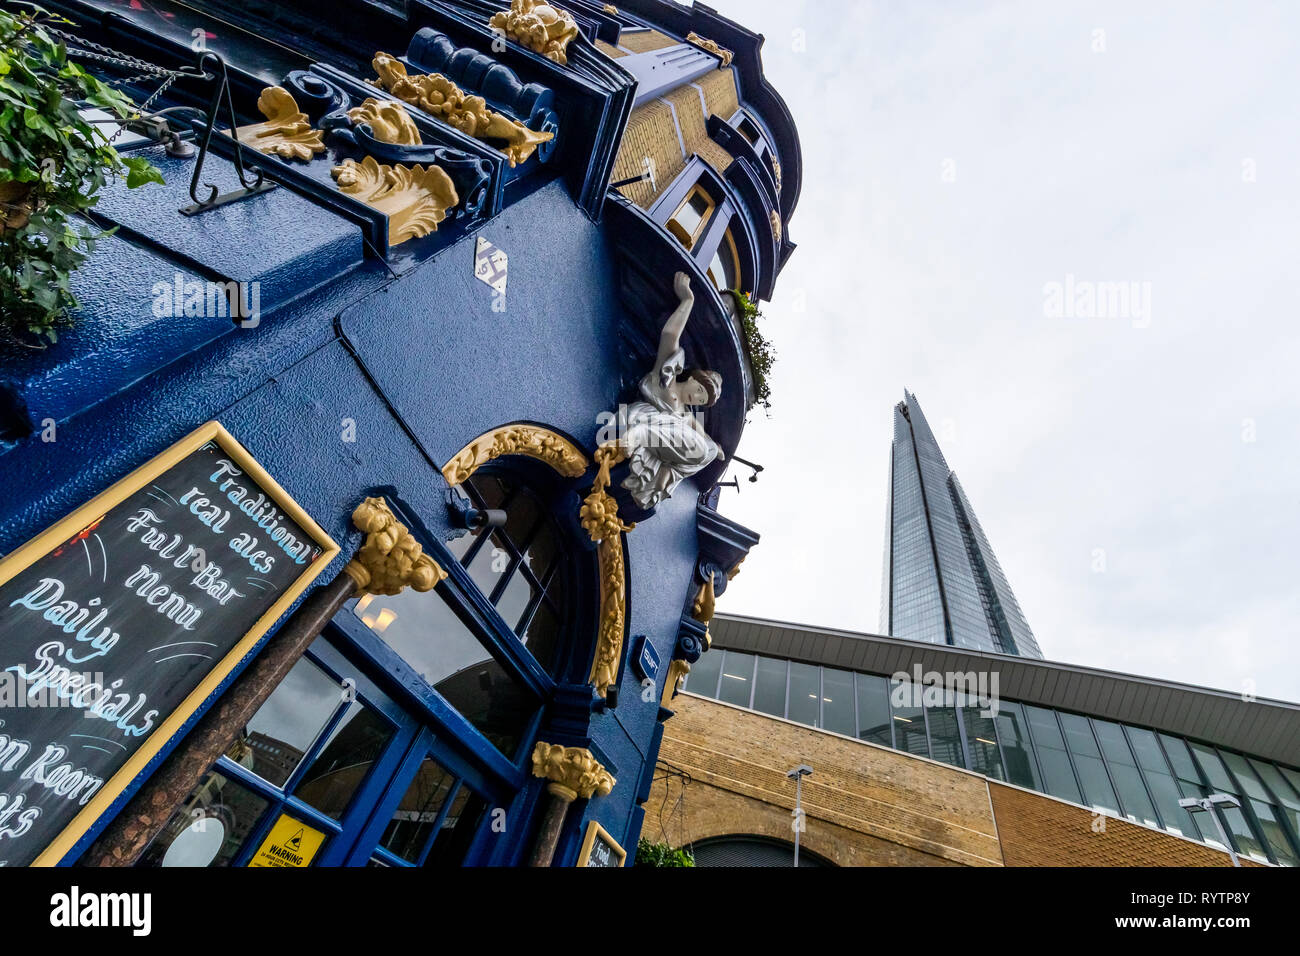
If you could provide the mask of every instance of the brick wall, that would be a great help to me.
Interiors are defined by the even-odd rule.
[[[802,787],[806,824],[801,844],[839,866],[922,865],[1099,866],[1231,866],[1227,853],[1118,818],[1104,817],[1104,829],[1095,823],[1092,810],[984,778],[961,769],[681,692],[671,703],[676,714],[666,722],[657,778],[645,806],[644,837],[681,846],[712,837],[753,834],[791,842],[795,787],[785,772],[803,762],[815,768]]]
[[[1008,866],[1232,866],[1227,854],[1204,845],[1122,820],[1109,817],[1097,817],[1085,808],[1014,787],[990,781],[989,786],[1004,859]],[[1243,859],[1243,865],[1256,865]]]

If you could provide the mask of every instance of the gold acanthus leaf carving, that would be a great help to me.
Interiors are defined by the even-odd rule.
[[[263,152],[290,160],[308,161],[316,154],[326,152],[322,132],[312,128],[307,116],[300,111],[292,95],[281,86],[266,87],[259,96],[257,103],[258,110],[267,118],[266,122],[239,127],[236,131],[239,140]]]
[[[432,233],[458,201],[456,189],[449,175],[438,166],[381,165],[370,155],[360,163],[349,158],[331,171],[342,191],[377,209],[389,218],[389,246]]]
[[[579,28],[571,14],[541,0],[512,0],[509,11],[502,11],[492,16],[489,21],[489,27],[520,44],[562,65],[567,64],[567,46],[579,34]]]
[[[688,42],[719,57],[723,67],[728,67],[732,64],[733,55],[732,51],[720,47],[715,41],[705,38],[694,32],[690,32],[686,38]]]
[[[594,756],[588,749],[537,741],[531,759],[533,775],[549,781],[548,790],[563,799],[571,801],[578,798],[588,799],[597,794],[609,795],[617,781]]]
[[[486,462],[505,455],[522,455],[542,461],[564,477],[577,478],[587,470],[587,458],[577,447],[562,436],[542,427],[525,424],[515,424],[497,428],[476,439],[455,455],[442,469],[442,474],[449,485],[453,486],[461,484]]]
[[[589,680],[602,698],[616,680],[622,651],[626,612],[625,571],[621,535],[635,528],[635,524],[622,522],[617,513],[617,502],[606,492],[610,482],[610,468],[627,458],[627,450],[615,441],[598,447],[593,456],[598,466],[598,472],[591,491],[580,508],[580,524],[598,546],[598,568],[601,591],[597,644]]]
[[[512,167],[527,161],[537,147],[553,139],[554,133],[534,131],[515,120],[488,108],[483,97],[466,93],[446,76],[436,73],[408,75],[405,64],[388,54],[379,51],[371,63],[378,76],[374,83],[400,100],[444,121],[462,132],[481,140],[494,140],[503,143],[502,149]]]
[[[353,512],[352,519],[354,526],[366,535],[362,546],[343,569],[356,585],[358,592],[379,595],[396,595],[408,586],[419,592],[429,591],[448,575],[430,556],[424,554],[420,545],[410,534],[405,525],[398,521],[382,497],[371,497],[364,500]]]
[[[780,243],[782,236],[782,222],[778,212],[772,211],[770,214],[770,220],[773,236],[776,242]]]
[[[422,145],[422,139],[417,127],[401,102],[371,98],[367,98],[361,106],[348,110],[347,115],[354,124],[367,123],[376,139],[382,142],[401,145]]]

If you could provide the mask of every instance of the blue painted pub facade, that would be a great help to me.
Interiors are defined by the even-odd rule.
[[[148,156],[167,183],[107,189],[94,214],[112,233],[75,277],[76,321],[45,351],[0,350],[0,552],[14,551],[207,423],[216,422],[341,549],[334,559],[141,760],[111,778],[57,842],[8,853],[11,863],[112,864],[96,845],[123,827],[148,830],[147,846],[118,863],[250,865],[277,854],[293,865],[576,865],[597,859],[631,865],[674,688],[705,647],[712,603],[759,536],[718,513],[718,489],[754,400],[753,374],[734,288],[766,300],[793,246],[786,227],[800,191],[801,152],[790,111],[761,74],[760,36],[705,7],[650,0],[567,0],[562,11],[494,0],[131,3],[72,0],[47,5],[76,23],[68,46],[109,57],[79,61],[143,102],[172,71],[181,71],[153,104],[184,135],[170,145],[130,130],[118,146]],[[353,516],[367,499],[379,499],[441,573],[433,588],[351,594],[259,704],[187,794],[168,807],[150,789],[276,639],[367,541]],[[647,510],[620,487],[628,466],[599,455],[618,407],[634,401],[676,297],[675,274],[687,275],[694,302],[682,341],[687,363],[718,372],[722,395],[698,419],[724,453]],[[381,51],[410,78],[437,73],[539,144],[519,149],[376,80]],[[599,538],[585,504],[606,484],[623,531]],[[455,188],[438,203],[398,174],[436,166]],[[53,815],[58,798],[0,771],[0,787]],[[291,95],[300,125],[278,128],[262,94],[275,86]],[[416,137],[385,135],[380,105],[401,98]],[[366,163],[395,178],[349,189],[348,163],[364,181]],[[210,105],[223,72],[235,120]],[[173,635],[160,617],[148,647]],[[213,307],[212,289],[224,290],[229,311]]]

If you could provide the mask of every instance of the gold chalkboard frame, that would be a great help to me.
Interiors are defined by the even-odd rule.
[[[580,851],[577,863],[577,867],[587,867],[597,838],[602,838],[614,851],[619,859],[619,868],[626,867],[627,851],[595,820],[589,822]]]
[[[219,422],[210,420],[0,560],[0,586],[202,447],[213,441],[247,474],[322,548],[322,552],[216,665],[172,713],[168,715],[107,782],[35,859],[32,866],[55,866],[214,691],[278,619],[339,554],[340,547]]]

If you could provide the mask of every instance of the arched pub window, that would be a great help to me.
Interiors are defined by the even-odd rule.
[[[583,572],[595,583],[594,555],[568,546],[574,532],[556,521],[556,510],[573,504],[526,461],[521,468],[485,467],[462,486],[476,508],[505,510],[505,525],[464,534],[447,544],[420,542],[451,575],[431,592],[362,597],[341,612],[282,682],[143,855],[142,865],[261,865],[288,852],[303,862],[281,864],[402,866],[508,862],[500,854],[519,850],[483,823],[493,814],[526,813],[519,796],[529,777],[526,762],[546,702],[566,667],[577,669],[590,644],[566,639],[591,621],[575,599]],[[407,527],[419,527],[394,507]]]

